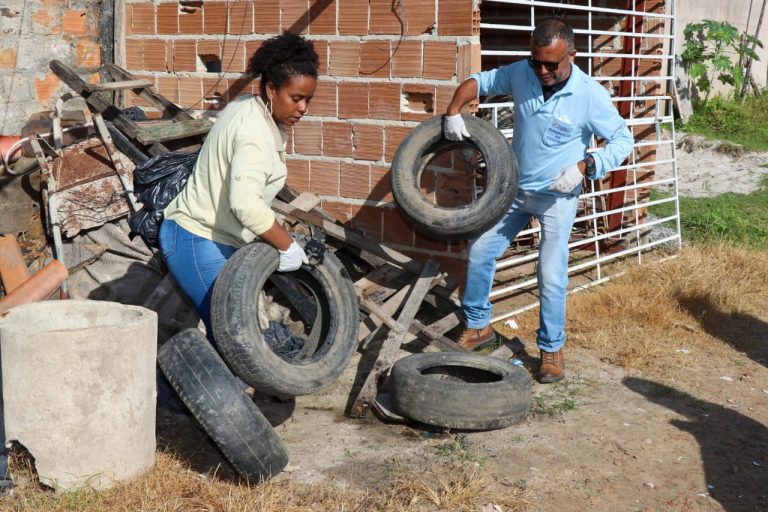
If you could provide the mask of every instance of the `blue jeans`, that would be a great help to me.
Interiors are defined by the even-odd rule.
[[[568,244],[570,233],[575,219],[578,202],[578,194],[547,194],[520,190],[507,214],[494,227],[470,243],[467,276],[462,302],[463,313],[469,328],[480,329],[490,324],[492,306],[489,299],[496,268],[496,260],[501,257],[510,244],[532,217],[538,218],[541,228],[541,238],[537,268],[537,279],[540,298],[540,326],[537,332],[536,342],[540,349],[549,352],[557,351],[563,346],[566,338],[564,330],[569,257]]]
[[[215,345],[210,319],[211,297],[215,281],[224,265],[236,250],[233,246],[214,242],[208,239],[195,235],[184,229],[172,220],[164,220],[161,225],[159,235],[159,244],[169,270],[179,286],[191,300],[205,325],[209,340]]]

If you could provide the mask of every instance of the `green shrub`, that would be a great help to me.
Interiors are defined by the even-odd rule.
[[[763,178],[760,189],[749,194],[727,193],[712,197],[680,197],[680,218],[683,240],[701,242],[724,242],[732,245],[768,251],[768,176]],[[671,216],[674,212],[674,203],[664,203],[650,207],[650,212],[659,217]],[[652,199],[665,198],[665,193],[653,192]]]
[[[728,99],[718,96],[706,101],[693,100],[693,106],[694,114],[690,117],[687,123],[679,125],[679,128],[687,132],[740,144],[751,150],[760,151],[768,151],[768,94],[763,93],[759,96],[751,96],[742,101]]]

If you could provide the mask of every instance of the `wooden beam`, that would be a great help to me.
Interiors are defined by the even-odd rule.
[[[409,328],[426,294],[431,287],[435,278],[438,274],[439,265],[433,260],[427,260],[419,277],[411,288],[408,298],[402,309],[397,322],[399,328],[391,330],[380,351],[377,359],[372,370],[368,375],[361,389],[350,410],[350,416],[360,418],[366,416],[378,392],[379,380],[380,376],[390,368],[396,359],[398,351],[404,339],[405,334]]]
[[[86,89],[90,92],[110,91],[128,89],[147,87],[153,86],[153,83],[149,81],[141,79],[134,80],[113,82],[106,82],[95,84],[86,83]]]
[[[175,140],[191,136],[207,134],[214,124],[208,119],[190,119],[186,120],[147,124],[139,124],[139,130],[136,134],[136,139],[141,143],[146,145],[171,140]]]

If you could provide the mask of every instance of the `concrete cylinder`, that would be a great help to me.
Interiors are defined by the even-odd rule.
[[[146,308],[101,301],[67,300],[40,302],[19,306],[0,316],[0,358],[6,442],[17,441],[31,453],[41,482],[60,490],[84,486],[103,489],[148,470],[155,461],[156,356],[157,315]]]

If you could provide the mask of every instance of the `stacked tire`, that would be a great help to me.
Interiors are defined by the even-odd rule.
[[[358,307],[353,283],[339,260],[319,242],[302,237],[296,238],[313,262],[294,272],[276,273],[279,257],[276,249],[265,243],[255,242],[240,249],[228,260],[216,280],[211,301],[211,316],[216,349],[200,331],[193,329],[182,331],[164,344],[158,352],[158,364],[181,399],[239,474],[250,483],[258,483],[274,476],[288,463],[288,453],[277,434],[246,392],[244,383],[261,392],[282,397],[310,394],[335,381],[347,365],[356,348],[358,324]],[[265,289],[282,291],[304,324],[303,346],[295,353],[288,355],[276,351],[264,335],[259,318],[259,301],[263,299]]]

